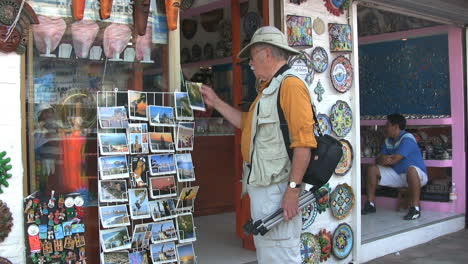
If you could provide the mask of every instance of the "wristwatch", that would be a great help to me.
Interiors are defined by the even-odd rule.
[[[301,184],[297,184],[297,183],[293,181],[289,181],[288,184],[289,187],[292,188],[300,188],[301,186]]]

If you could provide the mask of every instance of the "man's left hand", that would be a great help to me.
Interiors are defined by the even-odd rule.
[[[284,195],[282,204],[284,220],[287,221],[291,220],[294,217],[299,213],[299,207],[298,209],[299,201],[300,188],[290,188],[288,187]]]

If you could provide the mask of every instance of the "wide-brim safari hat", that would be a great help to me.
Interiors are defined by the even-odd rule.
[[[271,26],[265,26],[258,29],[257,30],[252,37],[250,43],[241,50],[238,55],[239,58],[242,59],[248,58],[250,56],[249,52],[252,45],[261,43],[265,44],[269,44],[275,46],[284,50],[294,55],[301,53],[293,48],[289,47],[288,43],[287,38],[280,30],[275,27]]]

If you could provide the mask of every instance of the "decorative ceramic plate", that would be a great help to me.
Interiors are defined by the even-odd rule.
[[[312,57],[312,64],[314,69],[317,73],[321,73],[325,71],[327,69],[328,65],[328,57],[327,53],[325,49],[321,47],[316,47],[312,52],[311,59]]]
[[[0,258],[0,264],[12,264],[12,262],[5,258],[1,257]]]
[[[207,59],[213,59],[214,57],[214,48],[212,44],[208,43],[206,44],[205,45],[203,50],[204,58]]]
[[[329,186],[329,183],[328,183],[320,188],[319,187],[319,192],[326,189],[327,195],[325,195],[317,201],[317,208],[319,213],[325,212],[328,207],[329,209],[329,201],[331,190]]]
[[[319,35],[323,34],[325,31],[325,24],[323,20],[321,18],[317,17],[313,22],[313,28],[315,32]]]
[[[181,0],[180,6],[180,10],[181,9],[184,11],[188,10],[193,4],[194,2],[194,0]]]
[[[354,206],[354,199],[355,201],[354,193],[351,186],[347,184],[341,184],[336,186],[336,187],[333,191],[330,196],[330,206],[332,213],[335,217],[339,219],[343,219],[350,213]]]
[[[305,52],[301,52],[301,54],[291,57],[288,62],[289,66],[293,69],[310,85],[312,84],[314,77],[314,72],[312,62],[309,56]]]
[[[196,33],[197,31],[197,25],[198,25],[196,20],[186,19],[184,19],[181,23],[181,30],[184,37],[188,40],[192,39]]]
[[[186,63],[190,62],[191,58],[190,57],[190,49],[186,48],[183,48],[181,51],[181,59],[182,63]]]
[[[354,241],[354,235],[351,226],[346,223],[341,223],[336,229],[333,235],[332,244],[332,251],[334,256],[339,259],[345,259],[351,252],[353,247]]]
[[[346,57],[342,56],[337,56],[332,63],[330,71],[330,75],[332,82],[333,86],[338,92],[343,93],[347,91],[351,88],[353,81],[353,70],[350,61]]]
[[[323,135],[327,135],[331,134],[332,125],[331,125],[329,117],[325,114],[319,114],[315,117],[317,117],[318,124],[318,128],[319,128]],[[317,136],[319,136],[318,129],[317,131],[317,126],[314,126],[314,134]]]
[[[343,155],[340,161],[335,169],[335,174],[339,176],[343,176],[351,169],[353,160],[353,150],[352,146],[350,142],[344,139],[339,140],[342,144]]]
[[[326,229],[322,229],[317,236],[321,249],[320,262],[326,261],[330,256],[331,255],[332,247],[332,240],[333,236],[332,236],[331,232],[327,231]]]
[[[194,44],[192,47],[192,60],[195,61],[199,61],[201,59],[202,55],[202,49],[198,44]]]
[[[305,232],[301,234],[301,250],[302,264],[318,264],[320,261],[321,248],[319,243],[316,237],[312,234],[308,232]]]
[[[302,210],[302,221],[303,225],[302,226],[302,230],[306,230],[308,227],[312,225],[315,220],[316,216],[317,216],[318,210],[316,201],[314,201],[304,208]]]
[[[339,16],[341,12],[342,15],[343,14],[345,9],[346,9],[349,7],[350,1],[348,0],[324,0],[325,4],[326,7],[329,12],[330,13],[336,16]]]
[[[248,12],[245,16],[243,22],[243,26],[245,34],[247,39],[250,39],[258,28],[261,26],[262,20],[261,22],[261,17],[255,12]]]
[[[12,214],[9,208],[6,203],[1,200],[0,201],[0,243],[4,241],[8,236],[12,229],[13,225],[13,219]]]
[[[349,105],[345,101],[338,100],[332,107],[331,111],[330,120],[333,132],[339,137],[345,137],[350,131],[352,127],[352,111]]]

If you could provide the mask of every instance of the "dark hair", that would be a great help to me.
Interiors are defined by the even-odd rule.
[[[406,127],[406,120],[404,116],[400,114],[396,113],[395,113],[387,116],[387,120],[393,125],[398,125],[401,130],[404,130]]]

